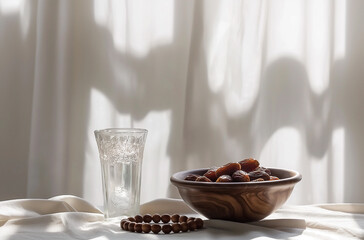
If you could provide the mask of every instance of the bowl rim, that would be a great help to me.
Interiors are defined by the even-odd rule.
[[[196,187],[212,188],[221,187],[239,187],[246,186],[246,187],[250,186],[254,187],[261,186],[277,186],[281,185],[294,184],[298,182],[302,179],[302,175],[297,171],[289,169],[282,168],[278,168],[266,167],[267,169],[275,171],[276,170],[289,172],[294,174],[290,177],[272,181],[248,182],[199,182],[184,180],[177,177],[179,175],[193,174],[193,173],[201,171],[206,171],[211,168],[202,168],[198,169],[186,170],[174,173],[170,178],[170,181],[175,185],[181,186]]]

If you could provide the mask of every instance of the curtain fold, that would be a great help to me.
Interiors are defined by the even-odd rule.
[[[69,116],[68,111],[70,103],[70,82],[71,78],[70,69],[72,66],[72,61],[69,54],[71,42],[69,37],[71,34],[69,18],[69,13],[70,9],[67,5],[67,2],[59,2],[55,3],[44,1],[40,1],[37,6],[36,27],[36,40],[34,66],[34,82],[32,108],[30,139],[30,145],[28,175],[27,196],[32,197],[40,196],[44,194],[51,195],[55,195],[61,192],[66,192],[67,175],[66,168],[69,162],[67,141],[69,124],[68,120]]]
[[[112,0],[74,1],[48,1],[0,0],[0,198],[47,197],[62,194],[75,194],[97,205],[102,205],[101,172],[96,144],[93,134],[94,129],[114,127],[134,127],[147,128],[149,132],[144,155],[142,186],[142,202],[162,197],[178,197],[177,190],[168,182],[172,173],[186,169],[216,166],[254,156],[265,166],[292,168],[302,173],[303,179],[296,187],[288,203],[297,204],[328,202],[364,202],[364,190],[356,188],[363,170],[364,116],[362,90],[364,52],[362,46],[364,31],[362,27],[364,2],[351,0],[289,1],[285,0],[273,1],[120,1]]]

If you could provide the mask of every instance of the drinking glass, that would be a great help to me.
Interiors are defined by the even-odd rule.
[[[99,151],[102,173],[104,208],[104,215],[106,219],[117,218],[124,216],[131,216],[135,215],[139,212],[140,198],[141,172],[144,148],[148,130],[144,129],[128,128],[109,128],[111,129],[97,130],[94,132]]]

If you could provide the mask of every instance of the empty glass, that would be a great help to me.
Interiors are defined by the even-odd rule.
[[[140,194],[141,172],[144,148],[147,135],[147,130],[143,129],[125,128],[109,128],[111,129],[97,130],[95,131],[95,135],[99,151],[102,173],[104,208],[104,214],[106,219],[118,217],[135,215],[139,212],[140,198]]]

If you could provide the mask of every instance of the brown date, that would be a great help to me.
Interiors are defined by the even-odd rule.
[[[196,181],[201,182],[212,182],[210,179],[205,176],[201,176],[197,178]]]
[[[232,182],[233,180],[231,176],[229,175],[223,175],[219,177],[216,181],[217,182]]]
[[[210,179],[210,180],[214,182],[214,180],[215,182],[217,178],[216,174],[216,170],[219,168],[216,167],[214,167],[210,169],[202,176],[205,176]]]
[[[263,171],[267,173],[269,175],[271,175],[271,171],[267,168],[261,166],[257,168],[253,171],[259,171],[257,170],[262,171]]]
[[[196,179],[200,176],[195,174],[194,174],[190,174],[186,176],[184,180],[191,181],[196,181]]]
[[[216,176],[219,177],[223,175],[232,175],[235,171],[240,170],[241,170],[241,165],[238,163],[229,163],[219,167],[216,171]]]
[[[246,172],[242,170],[239,170],[235,172],[232,175],[232,177],[233,181],[238,182],[248,182],[250,181],[250,177],[249,176]]]
[[[239,162],[240,166],[241,166],[241,170],[245,171],[246,172],[250,172],[254,170],[258,167],[259,167],[259,162],[256,160],[252,158],[248,158],[250,159],[245,159]]]
[[[270,180],[270,177],[266,172],[258,170],[257,171],[253,171],[248,173],[251,181],[254,180],[259,179],[257,178],[262,178],[264,180]]]
[[[270,180],[272,181],[277,180],[279,180],[279,178],[275,176],[270,176]]]
[[[250,181],[253,182],[257,182],[264,181],[264,179],[262,178],[257,178],[257,179]]]

